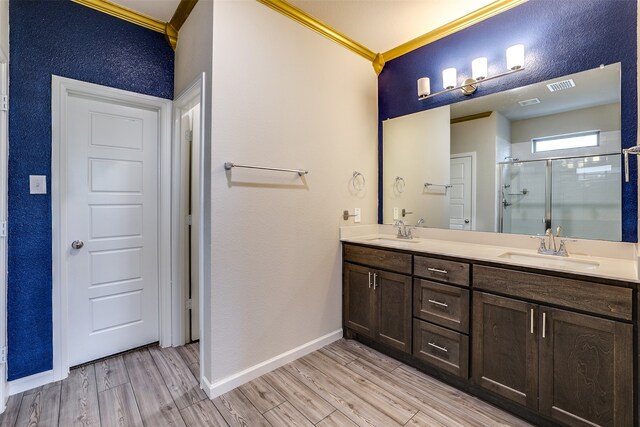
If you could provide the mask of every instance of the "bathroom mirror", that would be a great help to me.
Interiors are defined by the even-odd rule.
[[[621,153],[620,64],[617,63],[535,84],[383,121],[383,159],[382,184],[383,223],[392,223],[399,219],[410,225],[467,230],[524,234],[543,234],[547,228],[562,227],[562,235],[581,238],[622,241],[621,182],[623,178]]]

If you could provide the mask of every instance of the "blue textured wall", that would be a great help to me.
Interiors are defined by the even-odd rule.
[[[8,299],[8,376],[11,380],[52,369],[52,274],[50,173],[51,162],[51,74],[170,99],[173,95],[174,53],[161,34],[123,21],[66,0],[46,1],[10,0],[10,43],[9,180]],[[29,195],[29,174],[47,175],[48,195]]]
[[[382,153],[382,120],[466,100],[458,91],[421,101],[417,97],[417,79],[426,76],[431,77],[431,87],[434,92],[442,87],[442,70],[449,67],[457,67],[460,82],[462,75],[471,76],[471,61],[477,57],[487,56],[490,76],[506,70],[505,49],[520,42],[525,45],[525,70],[516,74],[482,84],[473,98],[597,67],[601,64],[622,63],[622,146],[627,147],[636,145],[637,111],[636,69],[637,65],[637,39],[636,34],[637,2],[632,0],[531,0],[524,4],[388,62],[378,80],[379,97],[380,141],[379,153]],[[623,204],[623,241],[636,242],[638,211],[637,202],[636,161],[631,159],[631,182],[622,184]],[[379,192],[382,188],[382,159],[380,154]],[[382,222],[382,207],[380,202],[379,218]]]

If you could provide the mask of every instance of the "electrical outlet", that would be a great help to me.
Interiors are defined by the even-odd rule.
[[[395,207],[393,209],[393,218],[394,220],[398,220],[399,218],[399,208]]]
[[[354,211],[355,216],[354,217],[354,222],[356,223],[360,223],[361,221],[361,209],[359,208],[355,208]]]
[[[30,190],[30,194],[46,194],[47,192],[46,180],[46,176],[42,175],[29,175]]]

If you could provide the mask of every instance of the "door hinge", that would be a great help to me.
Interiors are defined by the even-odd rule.
[[[0,349],[0,364],[6,364],[7,360],[7,347],[5,346]]]
[[[7,221],[1,221],[0,224],[0,237],[7,237]]]
[[[4,111],[8,111],[8,103],[9,103],[8,99],[8,95],[1,95],[0,100],[0,110]]]
[[[190,310],[192,309],[192,299],[188,299],[186,302],[186,308]]]
[[[186,220],[187,225],[192,225],[192,215],[187,215]]]

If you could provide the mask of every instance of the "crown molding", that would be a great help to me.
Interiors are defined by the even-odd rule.
[[[164,34],[166,23],[124,7],[110,2],[106,0],[71,0],[74,2],[88,7],[135,24]]]
[[[494,16],[528,1],[529,0],[498,0],[477,10],[414,39],[383,53],[385,60],[389,61],[442,38],[457,32],[477,23]]]
[[[312,16],[302,10],[283,0],[256,0],[259,2],[271,8],[297,22],[307,27],[332,40],[355,53],[372,62],[376,59],[377,54],[367,48],[359,43],[353,40]]]
[[[198,0],[181,0],[174,13],[169,23],[175,30],[176,32],[179,31],[182,26],[186,21],[196,4],[197,4]]]
[[[450,124],[454,124],[485,118],[490,116],[494,112],[490,111],[486,111],[488,112],[483,112],[471,115],[460,117],[458,118],[450,119]]]

